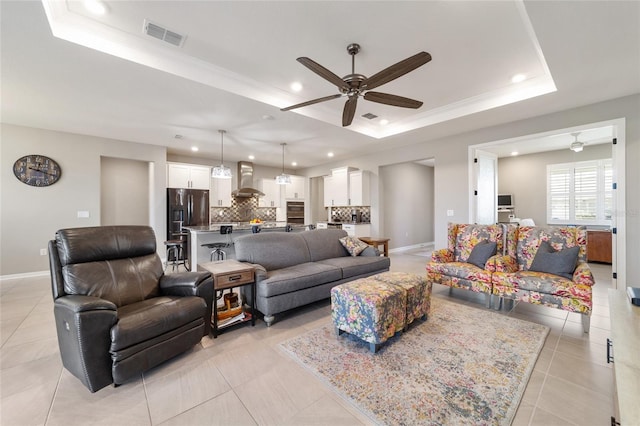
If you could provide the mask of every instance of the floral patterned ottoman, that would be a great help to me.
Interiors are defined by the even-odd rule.
[[[432,289],[432,282],[428,281],[425,276],[401,272],[383,272],[369,278],[402,287],[407,291],[407,306],[405,330],[415,319],[420,318],[426,320],[430,311],[430,305]]]
[[[427,283],[426,279],[413,274],[394,272],[386,272],[333,287],[331,293],[332,317],[338,335],[347,332],[369,343],[371,352],[375,353],[386,340],[397,332],[403,330],[416,318],[426,318],[430,308],[431,284]]]

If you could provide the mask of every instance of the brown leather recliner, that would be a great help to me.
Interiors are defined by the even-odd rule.
[[[58,230],[55,239],[49,242],[49,255],[55,318],[60,352],[64,367],[80,380],[92,393],[112,383],[119,384],[183,352],[199,342],[203,336],[209,334],[213,297],[213,283],[210,273],[189,272],[165,275],[160,258],[156,252],[156,238],[152,228],[145,226],[107,226]]]

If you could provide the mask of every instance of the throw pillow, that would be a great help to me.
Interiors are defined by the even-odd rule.
[[[539,272],[544,272],[564,277],[568,279],[572,279],[574,270],[576,268],[579,250],[578,246],[555,251],[548,241],[543,241],[540,245],[536,253],[529,270]]]
[[[343,246],[349,253],[352,256],[357,256],[366,249],[366,248],[370,246],[357,238],[349,236],[338,239]]]
[[[473,248],[466,263],[470,263],[480,268],[484,269],[486,263],[488,259],[496,254],[497,250],[497,246],[496,242],[491,242],[485,239],[476,244]]]

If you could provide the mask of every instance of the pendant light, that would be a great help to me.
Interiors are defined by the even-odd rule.
[[[570,145],[570,149],[575,152],[579,152],[583,151],[584,143],[578,141],[578,136],[580,132],[577,133],[572,133],[571,135],[575,137],[574,142]]]
[[[287,184],[291,184],[291,179],[290,175],[284,173],[284,151],[286,144],[287,143],[281,143],[282,149],[282,173],[278,176],[275,178],[276,184],[282,185]]]
[[[218,130],[221,135],[221,165],[219,166],[213,167],[211,177],[221,179],[231,179],[232,176],[230,168],[224,166],[223,158],[224,148],[224,136],[225,130]]]

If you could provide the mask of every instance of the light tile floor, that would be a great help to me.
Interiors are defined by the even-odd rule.
[[[324,301],[291,312],[268,328],[259,320],[255,327],[242,326],[224,333],[216,339],[206,337],[190,351],[116,388],[110,386],[92,394],[62,367],[58,351],[49,278],[41,277],[0,281],[0,422],[1,426],[24,425],[233,425],[340,425],[371,424],[369,420],[277,348],[279,342],[326,323],[330,317],[330,302]],[[498,313],[548,325],[551,331],[528,384],[513,425],[608,425],[612,409],[613,381],[612,368],[606,362],[606,339],[609,335],[608,289],[612,269],[606,265],[591,264],[597,283],[594,289],[594,310],[589,335],[582,332],[579,316],[550,308],[517,303],[512,311]],[[425,250],[391,254],[392,270],[424,274]],[[435,285],[434,296],[484,309],[484,298],[461,289],[450,292],[448,287]]]

